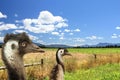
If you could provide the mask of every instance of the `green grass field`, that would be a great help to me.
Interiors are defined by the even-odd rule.
[[[65,80],[120,80],[120,64],[105,64],[107,65],[103,65],[98,67],[92,68],[86,70],[80,69],[82,70],[78,70],[74,72],[70,73],[66,72],[65,76]]]

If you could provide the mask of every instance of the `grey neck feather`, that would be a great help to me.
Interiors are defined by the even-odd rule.
[[[2,58],[5,64],[8,71],[8,74],[9,80],[26,80],[25,77],[25,73],[24,70],[25,72],[24,68],[23,59],[18,53],[20,52],[18,52],[18,48],[17,46],[15,50],[14,50],[9,46],[13,43],[16,45],[18,45],[18,43],[14,41],[12,41],[7,43],[3,46],[2,53]]]
[[[62,58],[61,54],[58,52],[57,51],[56,56],[57,63],[61,65],[63,69],[64,73],[65,71],[65,70]]]

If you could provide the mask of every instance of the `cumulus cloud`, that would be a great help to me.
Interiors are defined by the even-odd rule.
[[[65,38],[62,36],[58,39],[63,40]]]
[[[74,31],[76,32],[80,32],[80,29],[75,29]]]
[[[31,40],[38,40],[39,38],[30,34],[28,34]]]
[[[0,22],[0,25],[4,24],[4,22]]]
[[[29,33],[27,31],[23,30],[16,29],[18,30],[14,30],[13,33],[20,33],[24,32]]]
[[[66,29],[63,31],[68,32],[80,32],[80,29],[70,30],[71,29]]]
[[[115,38],[113,39],[118,38],[120,37],[120,35],[118,35],[114,33],[115,34],[112,34],[111,38]]]
[[[59,33],[57,32],[53,32],[50,34],[55,35],[59,35]]]
[[[24,19],[23,22],[24,25],[26,30],[29,30],[30,32],[39,33],[46,33],[54,31],[56,29],[64,27],[67,27],[69,25],[66,23],[66,19],[64,19],[60,16],[54,16],[51,12],[47,11],[41,11],[37,19]]]
[[[70,32],[72,30],[67,29],[63,30],[66,32]]]
[[[40,12],[40,14],[38,18],[39,23],[44,24],[51,24],[60,23],[65,21],[62,17],[58,16],[53,16],[53,14],[48,11],[44,11]]]
[[[3,14],[0,12],[0,18],[7,18],[7,15]]]
[[[68,33],[71,35],[73,35],[73,33]]]
[[[28,34],[31,40],[35,41],[36,43],[40,43],[44,44],[45,43],[36,36],[29,34]]]
[[[58,39],[62,40],[65,39],[64,34],[65,33],[61,33],[59,34],[60,38]]]
[[[78,42],[85,42],[85,39],[80,38],[76,38],[75,41]]]
[[[17,26],[14,24],[6,24],[2,22],[1,24],[0,22],[0,31],[4,30],[13,29],[17,29]]]
[[[99,37],[92,35],[94,36],[86,37],[86,39],[94,40],[99,39],[99,40],[104,38],[100,37]]]
[[[54,25],[50,24],[51,25],[41,25],[43,24],[39,25],[35,19],[34,20],[32,19],[25,19],[23,22],[26,30],[27,30],[34,33],[46,33],[52,31],[56,30],[55,29]]]
[[[2,30],[17,29],[15,32],[24,32],[20,29],[23,29],[27,31],[29,31],[35,33],[46,33],[53,32],[53,31],[58,29],[59,28],[66,27],[69,25],[65,22],[67,22],[67,20],[62,18],[61,16],[54,16],[51,12],[47,11],[41,11],[38,17],[39,18],[31,18],[33,19],[29,18],[26,18],[22,20],[18,20],[14,21],[17,23],[15,24],[10,24],[12,23],[7,24],[9,23],[0,22],[0,31]],[[7,18],[7,16],[2,14],[0,11],[0,18]],[[16,14],[13,16],[18,17],[18,15]],[[19,23],[22,24],[24,25],[19,25]]]
[[[119,30],[120,28],[120,26],[118,26],[115,28]]]

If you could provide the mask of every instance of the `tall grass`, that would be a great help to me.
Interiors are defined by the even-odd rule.
[[[65,76],[65,80],[120,80],[120,64],[115,64],[117,63],[113,64],[108,64],[93,68],[87,69],[88,70],[83,69],[79,70],[76,71],[71,73],[67,72],[66,72]]]
[[[116,67],[120,65],[120,64],[112,64],[115,63],[119,63],[120,61],[120,49],[118,48],[78,48],[70,48],[68,49],[72,56],[66,56],[63,58],[65,66],[66,73],[65,76],[65,80],[107,80],[107,79],[108,75],[117,76],[118,76],[117,79],[120,75],[119,74],[115,72],[115,75],[111,75],[114,73],[111,73],[107,75],[101,75],[105,72],[101,72],[98,70],[106,70],[103,68],[111,68],[109,69]],[[42,66],[35,66],[24,68],[26,69],[27,79],[28,80],[48,80],[48,77],[51,70],[56,63],[55,56],[56,50],[58,50],[53,48],[51,49],[45,49],[45,54],[36,53],[26,54],[24,57],[24,63],[27,64],[36,62],[40,62],[41,59],[45,60],[44,61],[44,65]],[[0,71],[0,79],[5,80],[6,80],[7,75],[6,74],[6,70],[4,71]],[[99,77],[98,75],[105,77],[105,79],[103,78],[96,78],[94,77]],[[0,65],[4,65],[1,59],[0,61]],[[81,76],[81,77],[85,76],[85,79],[78,77]],[[104,63],[105,67],[101,65],[103,65]],[[113,79],[108,79],[108,80],[112,80]],[[94,74],[98,72],[98,74]],[[90,78],[90,76],[92,77],[94,78]],[[117,67],[116,69],[118,69]],[[86,77],[85,75],[86,73]],[[116,78],[115,80],[117,80]],[[105,65],[106,64],[108,65]],[[98,67],[99,66],[101,67]],[[107,71],[106,72],[107,74]],[[94,75],[96,76],[93,76]]]

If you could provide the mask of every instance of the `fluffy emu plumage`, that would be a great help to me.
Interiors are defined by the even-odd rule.
[[[72,55],[70,54],[69,54],[68,50],[63,48],[59,48],[56,53],[56,57],[57,65],[55,65],[51,72],[50,76],[50,80],[64,80],[64,74],[65,70],[63,61],[62,60],[62,56],[68,55]]]
[[[26,76],[24,67],[23,58],[24,54],[32,52],[34,53],[37,52],[44,52],[44,50],[43,50],[39,47],[33,43],[32,42],[29,37],[26,33],[21,33],[17,34],[7,34],[4,38],[4,43],[2,49],[2,59],[7,69],[8,75],[8,79],[11,80],[26,80]]]

